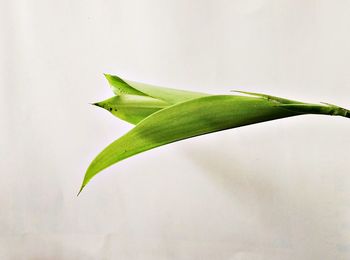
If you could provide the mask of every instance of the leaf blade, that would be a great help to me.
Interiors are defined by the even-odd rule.
[[[122,79],[118,76],[109,74],[104,74],[109,83],[114,93],[118,95],[127,94],[140,95],[144,95],[158,99],[162,100],[169,103],[174,104],[192,99],[211,95],[204,93],[191,91],[168,88],[147,84],[128,80]]]
[[[115,116],[123,120],[132,124],[136,124],[143,120],[143,119],[156,112],[171,105],[164,101],[152,98],[147,96],[135,95],[123,94],[125,95],[116,96],[93,104],[105,109],[111,113]]]
[[[105,148],[91,163],[85,175],[81,190],[85,187],[88,182],[99,172],[113,164],[129,157],[156,147],[192,137],[200,135],[219,131],[240,126],[292,116],[299,115],[300,113],[279,108],[269,101],[261,98],[227,95],[216,95],[194,99],[165,108],[151,115],[139,123],[130,131]]]

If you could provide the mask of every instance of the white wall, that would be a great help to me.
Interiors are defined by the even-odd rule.
[[[350,107],[350,29],[349,1],[293,0],[191,0],[112,0],[96,1],[0,0],[0,208],[0,259],[233,259],[237,260],[312,259],[350,259],[350,175],[349,166],[350,122],[344,118],[320,116],[307,116],[270,122],[195,138],[153,150],[126,160],[106,170],[94,179],[78,199],[76,195],[87,165],[101,149],[132,127],[112,117],[109,113],[87,104],[113,95],[101,73],[113,73],[129,79],[172,87],[216,93],[228,93],[231,88],[260,92],[313,102],[323,101]]]

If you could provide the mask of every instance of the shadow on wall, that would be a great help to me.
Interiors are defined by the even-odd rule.
[[[248,232],[242,235],[242,239],[246,239],[247,233],[249,237],[248,243],[243,246],[249,252],[237,252],[237,246],[232,246],[231,254],[227,252],[228,259],[282,259],[330,259],[337,259],[339,253],[337,249],[338,245],[328,241],[334,241],[334,236],[346,243],[345,238],[341,237],[338,223],[332,212],[336,212],[337,208],[332,204],[321,200],[326,196],[334,197],[334,193],[327,193],[323,186],[318,186],[308,181],[307,191],[299,190],[294,183],[290,184],[288,180],[292,179],[296,170],[293,164],[293,157],[286,161],[275,158],[276,162],[250,159],[240,160],[240,156],[248,156],[247,154],[238,156],[235,152],[218,154],[218,145],[203,145],[197,144],[189,148],[183,149],[184,156],[192,161],[210,180],[216,186],[233,202],[226,206],[239,209],[234,213],[249,218],[250,222],[238,223],[227,223],[227,226],[236,229],[237,225],[249,225],[242,229]],[[232,236],[232,243],[237,243],[241,238]],[[305,170],[306,174],[310,173],[310,169]],[[222,138],[219,143],[226,143]],[[275,151],[281,154],[286,151]],[[231,232],[228,227],[227,233]],[[319,168],[313,170],[318,172]]]

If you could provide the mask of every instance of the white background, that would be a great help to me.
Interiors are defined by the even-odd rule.
[[[227,260],[350,259],[350,121],[341,117],[307,116],[279,120],[203,136],[159,148],[123,161],[95,177],[80,196],[76,195],[88,164],[99,151],[131,128],[127,123],[117,120],[105,111],[87,104],[113,95],[102,73],[116,74],[127,79],[171,87],[215,93],[228,93],[232,89],[261,92],[311,102],[325,101],[350,108],[350,2],[343,0],[332,1],[302,0],[200,0],[114,0],[94,1],[0,0],[0,259],[211,259]]]

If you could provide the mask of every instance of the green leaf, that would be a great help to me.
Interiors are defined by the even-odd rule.
[[[115,116],[132,124],[136,124],[148,116],[162,109],[171,105],[167,102],[146,96],[132,95],[125,94],[120,96],[115,96],[106,100],[99,102],[93,104],[109,111]]]
[[[155,112],[168,106],[188,100],[205,96],[209,96],[209,94],[166,88],[135,82],[124,80],[117,76],[114,75],[104,74],[109,83],[113,91],[117,96],[94,104],[111,112],[115,116],[123,120],[136,125],[141,120]]]
[[[112,91],[117,95],[129,94],[130,95],[137,95],[146,96],[148,95],[136,89],[131,86],[126,82],[124,80],[117,76],[106,74],[104,74],[111,87]]]
[[[197,92],[167,88],[147,84],[126,80],[124,80],[117,76],[108,74],[104,74],[109,83],[113,91],[117,95],[127,94],[138,95],[144,95],[165,101],[166,103],[174,104],[192,99],[201,97],[205,96],[209,96],[209,94]]]
[[[212,95],[198,98],[176,104],[160,110],[150,115],[140,122],[130,131],[112,143],[101,152],[91,163],[86,172],[80,192],[95,175],[104,169],[120,161],[137,154],[160,146],[184,139],[227,129],[276,119],[317,112],[319,114],[350,116],[349,111],[335,106],[316,105],[298,102],[271,96],[250,97],[244,96],[222,95]],[[314,110],[309,110],[310,105]],[[304,109],[307,104],[308,109]]]

